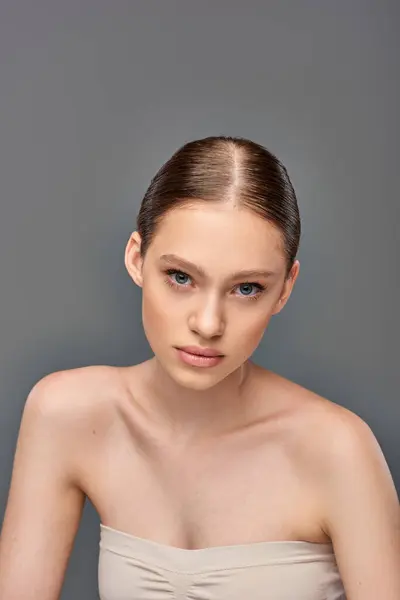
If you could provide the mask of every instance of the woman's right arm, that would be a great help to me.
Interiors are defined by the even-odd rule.
[[[32,389],[25,403],[15,454],[8,500],[0,538],[0,600],[58,600],[69,558],[82,513],[85,497],[77,483],[76,470],[77,458],[73,424],[76,419],[72,414],[74,402],[66,384],[70,379],[64,372],[50,374],[39,381]]]

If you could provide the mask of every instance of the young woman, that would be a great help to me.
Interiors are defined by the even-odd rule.
[[[354,413],[250,361],[272,316],[283,310],[299,274],[298,249],[301,227],[295,194],[283,164],[265,148],[242,138],[212,137],[188,143],[177,151],[157,173],[142,201],[136,229],[126,245],[125,264],[131,279],[142,288],[142,315],[145,332],[155,357],[132,367],[92,366],[53,373],[37,382],[27,398],[20,430],[0,546],[0,600],[57,600],[86,497],[95,505],[101,520],[99,587],[101,600],[295,600],[400,600],[399,500],[385,458],[369,426]]]

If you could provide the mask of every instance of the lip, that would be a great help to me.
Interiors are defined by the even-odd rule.
[[[176,348],[177,353],[180,360],[187,365],[196,368],[205,368],[214,367],[218,365],[224,359],[223,355],[218,354],[216,350],[208,348],[208,349],[196,347],[186,347],[182,348]],[[207,355],[203,354],[206,352],[210,353]],[[201,350],[202,354],[197,353]],[[194,349],[196,353],[193,352]],[[191,348],[191,351],[188,350]]]
[[[212,357],[222,357],[223,355],[222,353],[217,350],[210,348],[204,348],[197,346],[187,346],[183,347],[178,347],[178,349],[183,351],[187,353],[199,356]]]

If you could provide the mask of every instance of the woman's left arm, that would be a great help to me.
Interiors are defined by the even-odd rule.
[[[399,500],[393,480],[383,453],[369,426],[354,413],[344,411],[334,425],[330,425],[325,437],[324,448],[320,456],[320,479],[322,486],[324,518],[323,527],[327,534],[331,537],[340,574],[345,588],[347,600],[400,600],[400,509]]]

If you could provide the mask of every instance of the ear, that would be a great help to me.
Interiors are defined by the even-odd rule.
[[[136,231],[131,234],[125,250],[125,265],[128,272],[130,276],[137,285],[141,288],[143,282],[142,277],[143,259],[140,252],[141,246],[141,235]]]
[[[272,315],[278,314],[283,308],[287,302],[292,292],[294,285],[299,273],[300,267],[300,263],[297,259],[293,265],[289,275],[285,281],[279,298],[272,313]]]

